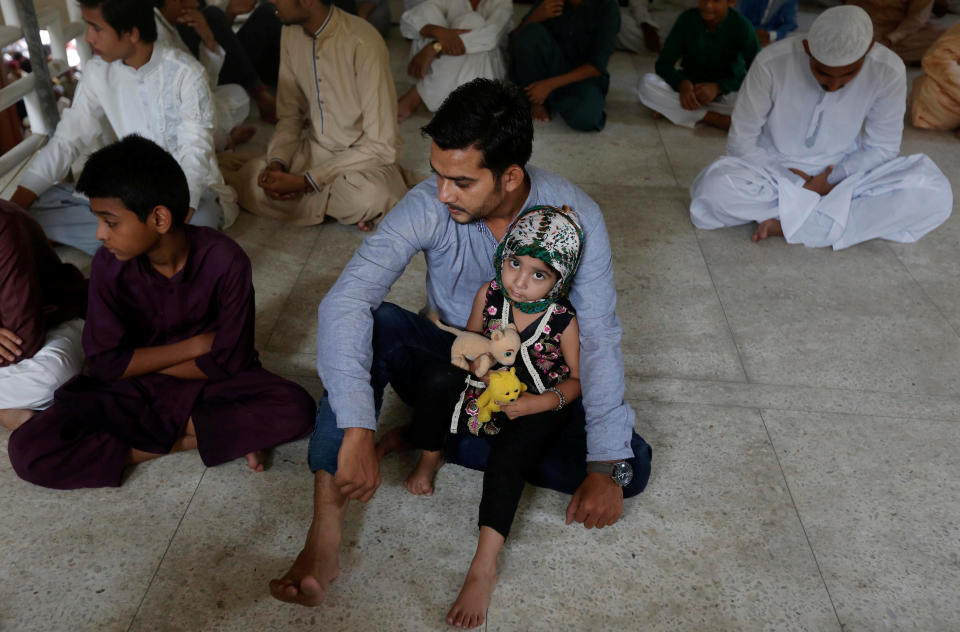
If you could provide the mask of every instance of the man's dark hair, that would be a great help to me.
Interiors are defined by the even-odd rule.
[[[186,178],[179,164],[168,152],[153,142],[138,135],[130,135],[99,150],[90,156],[76,184],[76,190],[90,198],[119,198],[125,207],[137,215],[140,220],[145,222],[154,208],[159,205],[167,207],[171,213],[174,225],[182,225],[189,210],[190,196]]]
[[[78,0],[82,7],[90,9],[100,8],[105,21],[120,35],[131,32],[135,26],[138,30],[141,41],[151,43],[157,41],[157,32],[152,3],[148,0]]]
[[[497,181],[507,168],[514,164],[524,168],[532,153],[533,127],[529,101],[521,89],[503,81],[479,78],[457,88],[446,98],[429,123],[420,130],[428,136],[443,150],[475,148],[483,153],[482,167],[491,169]]]

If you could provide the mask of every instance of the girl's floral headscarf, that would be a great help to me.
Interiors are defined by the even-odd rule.
[[[559,278],[555,285],[545,297],[537,301],[519,302],[506,298],[514,307],[526,313],[536,313],[544,310],[553,302],[566,296],[569,291],[581,259],[584,236],[576,215],[569,207],[536,206],[523,211],[518,217],[510,230],[498,246],[495,255],[496,283],[502,287],[502,267],[505,260],[512,256],[529,256],[539,259],[558,272]]]

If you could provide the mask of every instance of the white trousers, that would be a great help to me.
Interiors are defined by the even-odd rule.
[[[615,48],[637,53],[646,52],[646,47],[643,41],[643,36],[641,24],[647,24],[659,31],[659,26],[651,14],[649,0],[630,0],[628,8],[621,7],[621,26],[616,39]]]
[[[489,51],[465,54],[457,56],[441,55],[432,62],[424,78],[417,81],[417,90],[425,105],[431,112],[435,112],[450,93],[458,87],[477,78],[503,79],[507,76],[502,50],[498,47]],[[476,29],[482,27],[485,23],[482,17],[474,12],[466,14],[448,24],[440,9],[432,8],[429,14],[429,23],[454,29]],[[434,40],[421,37],[416,37],[411,46],[410,59]]]
[[[953,198],[950,182],[933,162],[923,153],[896,158],[867,172],[853,174],[837,184],[829,194],[823,197],[802,187],[797,178],[788,178],[784,173],[731,157],[721,157],[702,171],[691,186],[691,220],[697,228],[712,229],[780,218],[786,242],[815,247],[832,246],[836,251],[870,239],[879,238],[906,243],[915,241],[944,222],[951,214]]]
[[[82,330],[84,321],[79,318],[60,324],[48,332],[43,347],[32,357],[4,367],[0,367],[0,410],[15,409],[42,410],[52,405],[54,391],[80,372],[83,366],[84,356],[81,341]]]
[[[731,115],[737,98],[737,92],[720,95],[717,99],[706,106],[695,110],[687,110],[680,105],[680,94],[656,73],[647,73],[640,79],[637,90],[640,101],[649,108],[661,114],[676,125],[692,128],[702,119],[709,110],[720,114]]]

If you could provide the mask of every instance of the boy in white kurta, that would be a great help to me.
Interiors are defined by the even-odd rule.
[[[444,99],[456,88],[476,78],[501,79],[506,76],[506,69],[500,44],[508,29],[513,13],[511,0],[427,0],[404,12],[400,21],[401,35],[412,40],[408,73],[418,81],[401,99],[398,107],[400,120],[407,119],[423,102],[431,112],[438,110]]]
[[[873,43],[869,16],[858,7],[844,6],[828,9],[816,20],[807,38],[792,38],[766,48],[757,56],[740,90],[725,155],[703,170],[691,187],[691,218],[696,227],[708,229],[758,222],[753,241],[776,235],[812,247],[831,246],[837,250],[874,238],[912,243],[944,222],[951,213],[953,198],[949,181],[925,154],[899,157],[906,100],[906,82],[903,62],[887,48]]]
[[[171,153],[187,175],[190,194],[191,224],[219,228],[232,223],[237,213],[234,193],[224,183],[217,165],[213,137],[215,116],[212,98],[203,68],[195,59],[174,49],[154,44],[157,36],[153,10],[148,3],[120,3],[113,0],[81,0],[81,12],[89,27],[86,39],[97,55],[86,63],[72,106],[66,110],[52,137],[27,168],[11,201],[30,211],[51,241],[71,245],[92,255],[100,245],[96,237],[97,219],[90,213],[88,200],[74,194],[72,185],[60,184],[75,161],[85,152],[100,145],[105,138],[137,134],[153,141]],[[117,30],[104,15],[121,24],[116,11],[129,12],[123,19],[136,25],[127,30]]]
[[[242,157],[224,154],[222,164],[227,181],[237,189],[241,206],[253,213],[304,225],[320,224],[328,214],[342,223],[357,224],[361,230],[371,230],[372,221],[386,213],[408,191],[396,160],[400,142],[396,114],[396,96],[385,43],[374,27],[364,20],[318,0],[303,0],[299,3],[276,1],[279,19],[287,26],[283,28],[277,102],[278,123],[264,158],[247,161]]]

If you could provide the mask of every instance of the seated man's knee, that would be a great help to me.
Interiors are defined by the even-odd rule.
[[[37,466],[42,455],[38,448],[44,444],[43,437],[33,431],[39,427],[35,423],[36,417],[26,422],[10,435],[7,448],[12,468],[21,479],[34,484],[43,484],[41,469]]]
[[[577,131],[599,131],[603,129],[605,125],[606,115],[603,109],[584,106],[560,113],[562,117],[568,126]]]

